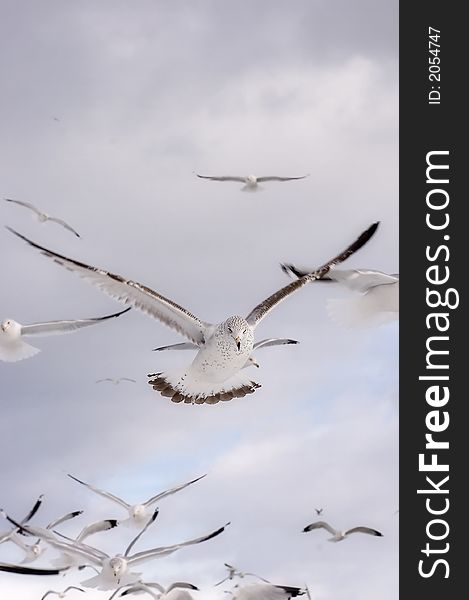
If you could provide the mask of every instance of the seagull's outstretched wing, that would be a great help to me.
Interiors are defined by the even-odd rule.
[[[151,549],[134,554],[128,558],[128,564],[133,565],[140,564],[152,559],[168,555],[186,546],[197,544],[207,541],[221,534],[229,524],[229,523],[211,533],[201,537],[192,539],[178,544]]]
[[[327,262],[312,273],[307,274],[279,290],[255,307],[246,318],[247,321],[253,328],[278,304],[307,284],[323,277],[327,274],[333,265],[341,263],[367,243],[373,235],[378,227],[379,222],[374,223],[366,230],[351,244],[343,251],[335,257]]]
[[[146,507],[150,507],[153,504],[162,499],[184,489],[189,486],[207,476],[205,474],[203,475],[183,484],[170,488],[150,498],[142,504]]]
[[[93,523],[83,528],[79,535],[74,540],[80,543],[88,537],[97,533],[111,529],[119,525],[119,521],[115,519],[108,519]]]
[[[41,575],[45,576],[50,575],[56,575],[61,573],[71,568],[69,566],[61,568],[48,569],[34,568],[0,562],[0,571],[19,574],[30,575]]]
[[[67,474],[70,478],[86,487],[97,494],[102,496],[118,504],[128,510],[132,506],[120,498],[108,492],[96,487],[81,480],[70,474]]]
[[[290,177],[270,176],[265,176],[257,177],[257,181],[260,183],[270,181],[277,181],[282,182],[294,180],[298,180],[303,179],[309,176],[309,174],[307,174],[303,176],[294,177]]]
[[[287,345],[298,344],[299,342],[295,340],[291,339],[279,338],[268,338],[258,342],[253,345],[253,350],[259,349],[259,348],[275,346],[280,345]]]
[[[62,226],[67,230],[74,234],[75,236],[79,238],[81,237],[77,231],[71,227],[68,223],[63,220],[59,218],[53,217],[49,217],[48,220],[56,223]]]
[[[131,549],[151,525],[153,524],[157,517],[159,513],[159,509],[157,508],[156,508],[153,513],[152,515],[145,525],[141,530],[134,538],[130,543],[125,551],[124,555],[126,558],[129,554]]]
[[[189,342],[184,342],[182,343],[174,344],[160,347],[152,349],[154,351],[178,350],[198,350],[199,346],[196,344]]]
[[[318,521],[310,524],[306,526],[303,530],[303,532],[308,532],[317,529],[324,529],[326,530],[333,535],[337,535],[338,531],[336,530],[330,525],[326,522],[322,521]]]
[[[31,210],[39,216],[43,215],[43,213],[32,204],[28,202],[13,199],[7,198],[5,198],[5,201],[11,202],[27,208]]]
[[[391,275],[375,270],[366,270],[362,269],[350,270],[331,268],[327,276],[319,281],[331,282],[332,281],[339,282],[349,289],[363,293],[376,286],[383,285],[393,284],[399,281],[399,276]],[[299,278],[311,272],[311,270],[297,268],[295,265],[285,263],[280,266],[284,272]]]
[[[218,586],[225,582],[225,581],[230,580],[230,576],[229,575],[220,581],[214,584],[214,587]]]
[[[207,179],[215,181],[229,181],[245,183],[245,177],[237,176],[206,176],[196,173],[196,176],[200,178]]]
[[[122,381],[126,381],[136,383],[136,380],[131,378],[123,377],[122,377],[118,380]]]
[[[210,325],[200,320],[184,308],[147,287],[134,281],[128,280],[119,275],[74,260],[54,252],[30,240],[7,226],[8,230],[38,250],[44,255],[54,260],[54,262],[78,274],[110,296],[119,301],[132,306],[159,320],[166,325],[199,345],[204,343],[206,328]]]
[[[20,525],[23,525],[29,522],[30,519],[36,514],[43,502],[44,495],[43,497],[42,493],[38,498],[35,503],[31,509],[24,518],[20,521]],[[10,530],[10,531],[0,535],[0,544],[9,540],[17,533],[23,534],[24,533],[21,528],[15,527],[15,528]],[[3,510],[0,513],[1,517],[2,516],[8,520],[8,517]]]
[[[43,336],[60,335],[74,332],[80,330],[79,329],[98,324],[109,319],[116,318],[129,311],[132,308],[130,307],[122,311],[102,317],[78,320],[69,320],[53,321],[29,325],[23,325],[21,328],[21,335],[26,336]]]
[[[47,525],[46,529],[52,529],[59,525],[80,515],[83,514],[83,510],[76,510],[78,511],[73,511],[66,514],[52,521]]]
[[[102,379],[96,380],[95,383],[109,382],[113,382],[113,379],[111,378],[104,378]]]
[[[382,533],[374,529],[366,527],[360,526],[359,527],[355,527],[350,529],[345,532],[345,535],[349,535],[353,533],[362,533],[380,537],[384,536],[383,535]]]

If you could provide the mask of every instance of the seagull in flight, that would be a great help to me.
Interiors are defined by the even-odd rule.
[[[27,343],[22,339],[25,337],[35,337],[57,335],[75,332],[82,328],[98,324],[107,320],[118,317],[127,312],[131,307],[120,312],[101,317],[78,320],[64,320],[39,323],[28,325],[23,325],[12,319],[7,319],[0,323],[0,360],[7,362],[15,362],[32,357],[41,351],[39,349]]]
[[[356,293],[354,297],[341,299],[332,299],[328,301],[327,308],[329,315],[333,321],[342,326],[348,328],[382,324],[397,319],[399,315],[399,274],[389,274],[374,270],[357,269],[353,270],[344,270],[333,267],[322,281],[336,282],[348,289]],[[300,269],[291,264],[282,264],[281,267],[284,272],[299,279],[308,273],[308,269]]]
[[[275,292],[259,304],[244,318],[238,315],[231,316],[219,324],[213,324],[203,321],[184,308],[146,286],[112,273],[63,256],[39,245],[13,230],[8,228],[14,234],[66,269],[75,272],[107,294],[148,314],[184,336],[200,348],[191,364],[174,372],[150,374],[148,383],[163,396],[170,398],[172,402],[194,404],[213,404],[254,393],[260,385],[244,374],[243,370],[253,351],[255,329],[266,316],[281,302],[306,285],[325,276],[334,264],[341,263],[365,244],[377,229],[379,223],[374,223],[343,251],[314,272],[301,277]]]
[[[129,552],[142,535],[154,521],[158,513],[157,508],[144,527],[130,543],[123,554],[110,555],[95,547],[79,542],[60,539],[54,534],[44,529],[35,528],[28,525],[21,526],[8,516],[8,520],[28,534],[40,537],[54,548],[68,554],[74,555],[80,558],[82,563],[85,562],[98,569],[99,574],[87,580],[81,582],[82,586],[103,590],[110,590],[122,586],[138,583],[141,579],[141,574],[132,570],[137,565],[159,558],[167,556],[184,547],[201,543],[209,540],[221,534],[229,523],[206,535],[173,545],[154,548],[132,554]],[[71,568],[67,566],[63,568]]]
[[[125,377],[122,377],[118,378],[107,378],[96,380],[95,384],[96,383],[109,382],[115,385],[119,385],[121,382],[126,381],[136,383],[136,380],[129,378]]]
[[[323,512],[323,508],[317,509],[319,508],[315,508],[315,509],[317,516],[320,516]]]
[[[67,476],[79,483],[100,496],[104,497],[127,510],[129,517],[121,523],[136,527],[141,527],[148,519],[151,515],[151,507],[159,501],[182,490],[196,482],[204,478],[206,474],[183,484],[175,486],[157,494],[145,501],[137,504],[129,504],[121,498],[111,493],[96,487],[81,480],[70,474]]]
[[[257,191],[263,189],[257,184],[272,181],[283,182],[303,179],[309,176],[309,174],[297,177],[264,176],[259,177],[254,175],[240,176],[208,176],[195,173],[197,177],[214,181],[220,181],[239,182],[244,184],[240,191]]]
[[[188,589],[198,591],[199,588],[192,584],[184,582],[176,582],[165,588],[157,582],[149,583],[139,582],[129,587],[123,586],[114,591],[108,600],[112,600],[116,597],[122,597],[135,594],[146,593],[151,596],[156,600],[192,600],[192,596],[186,590]]]
[[[303,530],[303,532],[308,532],[317,529],[325,529],[334,536],[327,540],[333,542],[338,542],[343,540],[350,535],[354,533],[362,533],[380,537],[384,535],[377,530],[366,527],[361,526],[352,528],[345,531],[336,530],[331,526],[327,523],[323,521],[317,521],[306,526]]]
[[[266,583],[270,583],[269,581],[253,573],[249,572],[245,572],[241,571],[235,567],[224,562],[224,566],[228,569],[228,575],[223,579],[214,585],[214,587],[218,586],[227,581],[231,581],[236,577],[241,579],[247,576],[251,576],[257,578]]]
[[[56,223],[60,225],[72,233],[77,237],[80,238],[79,233],[75,230],[67,223],[63,220],[49,215],[41,211],[31,203],[23,201],[7,198],[4,200],[24,207],[29,209],[34,212],[37,218],[40,223],[44,223],[48,221]]]
[[[83,589],[75,586],[69,586],[62,591],[49,590],[42,596],[41,600],[45,600],[46,597],[50,595],[56,595],[63,600],[69,591],[74,590],[82,592],[86,592]]]

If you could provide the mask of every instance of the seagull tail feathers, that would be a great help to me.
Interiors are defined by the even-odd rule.
[[[148,383],[164,397],[168,397],[171,401],[176,403],[197,404],[215,404],[221,401],[228,401],[234,398],[240,398],[253,393],[261,386],[253,381],[244,373],[240,372],[223,382],[214,382],[200,381],[188,370],[182,372],[164,373],[157,373],[148,375],[149,378]]]
[[[17,362],[26,359],[30,358],[40,352],[41,350],[23,341],[21,341],[13,345],[9,345],[5,347],[0,344],[0,361],[11,362]]]

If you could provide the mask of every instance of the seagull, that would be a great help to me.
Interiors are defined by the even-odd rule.
[[[68,473],[69,477],[97,494],[106,498],[126,509],[128,511],[129,517],[121,523],[133,526],[141,527],[148,519],[151,514],[149,510],[154,504],[164,498],[182,490],[205,477],[206,474],[183,484],[173,487],[161,492],[145,501],[137,504],[131,505],[119,497],[109,492],[100,489],[79,479]]]
[[[41,537],[51,546],[68,554],[77,556],[98,569],[100,574],[81,582],[82,586],[103,590],[110,590],[116,587],[125,586],[139,582],[141,573],[133,572],[132,568],[137,565],[158,558],[167,556],[184,547],[201,543],[220,535],[225,529],[229,523],[210,533],[201,537],[192,539],[175,545],[153,548],[130,555],[131,548],[156,518],[158,511],[157,508],[144,527],[131,542],[123,554],[118,554],[111,556],[99,549],[80,542],[61,540],[55,535],[46,530],[32,527],[28,525],[20,526],[28,534]],[[7,517],[14,525],[19,526],[15,521]]]
[[[42,504],[43,500],[43,495],[40,495],[31,509],[23,519],[19,522],[20,526],[26,524],[37,512]],[[15,535],[18,531],[17,526],[8,532],[0,535],[0,544],[4,543],[11,540],[11,537]]]
[[[14,543],[25,551],[25,556],[21,563],[21,564],[25,564],[33,562],[43,554],[46,549],[43,545],[41,547],[41,539],[39,538],[35,543],[30,545],[25,543],[21,537],[16,533],[9,539]],[[44,529],[49,530],[53,529],[57,526],[82,514],[83,510],[80,510],[71,512],[52,521]]]
[[[27,208],[33,211],[36,215],[39,222],[43,223],[49,221],[54,222],[60,225],[75,235],[76,237],[80,238],[80,236],[76,230],[75,230],[68,224],[63,220],[49,215],[41,211],[32,204],[28,202],[7,198],[5,198],[5,201],[14,203]]]
[[[59,592],[59,591],[50,590],[45,593],[40,600],[44,600],[48,595],[56,595],[60,598],[63,599],[69,591],[74,590],[82,592],[86,592],[83,589],[75,586],[68,586],[68,587],[64,589],[65,590]]]
[[[114,384],[115,385],[119,385],[122,381],[126,381],[136,383],[136,380],[129,378],[125,377],[121,377],[119,378],[107,378],[96,380],[95,384],[96,383],[109,382]]]
[[[241,191],[257,191],[263,189],[257,184],[272,181],[282,182],[303,179],[309,176],[309,174],[303,176],[295,177],[265,176],[259,177],[254,175],[242,176],[206,176],[195,173],[197,177],[214,181],[222,181],[239,182],[245,184]]]
[[[316,508],[315,509],[316,513],[319,517],[323,512],[323,508],[318,509]]]
[[[33,336],[48,336],[72,333],[82,328],[98,324],[109,319],[118,317],[128,311],[131,307],[120,312],[101,317],[78,320],[69,320],[53,321],[28,325],[23,325],[12,319],[7,319],[0,323],[0,360],[6,362],[17,362],[25,359],[30,358],[40,352],[39,349],[23,341],[23,337]]]
[[[235,577],[242,578],[249,576],[255,577],[261,580],[266,583],[270,583],[269,581],[253,573],[249,572],[243,572],[239,570],[235,567],[224,562],[224,566],[228,569],[228,576],[223,579],[214,585],[214,587],[220,585],[226,581],[230,580],[231,582]]]
[[[238,587],[233,596],[234,600],[287,600],[304,594],[305,592],[302,588],[286,586],[275,585],[268,583],[256,583]]]
[[[108,600],[113,600],[119,593],[119,597],[123,597],[132,594],[138,594],[144,592],[159,600],[191,600],[192,596],[185,590],[189,589],[198,591],[199,588],[192,584],[184,582],[176,582],[168,586],[166,589],[158,583],[146,583],[141,581],[129,587],[123,586],[114,591]],[[153,590],[157,589],[158,593]]]
[[[114,298],[139,309],[160,321],[184,336],[191,342],[198,345],[199,350],[191,365],[172,373],[150,373],[148,384],[175,403],[201,404],[205,403],[212,404],[253,393],[260,385],[241,372],[253,350],[255,328],[279,303],[304,286],[326,275],[332,265],[342,262],[366,243],[377,229],[379,223],[374,223],[365,231],[346,249],[315,272],[294,281],[277,291],[254,308],[247,317],[233,316],[216,325],[201,320],[177,304],[145,286],[112,273],[65,257],[39,245],[13,230],[9,230],[58,264],[80,275]]]
[[[332,299],[328,301],[327,310],[332,320],[344,327],[356,327],[382,324],[397,319],[399,315],[399,274],[389,274],[374,270],[346,270],[331,268],[328,274],[321,280],[337,282],[346,288],[360,294],[356,297],[341,299]],[[290,264],[282,264],[281,268],[285,273],[300,278],[307,274],[308,270],[299,269]]]
[[[338,542],[343,540],[351,534],[354,533],[363,533],[375,536],[381,537],[384,535],[377,530],[366,527],[361,526],[352,528],[348,530],[343,531],[336,530],[327,523],[323,521],[317,521],[306,526],[303,530],[303,532],[307,532],[311,531],[315,529],[325,529],[334,536],[327,540],[333,542]]]
[[[281,338],[268,338],[253,344],[253,351],[260,348],[281,345],[294,345],[299,343],[297,340]],[[154,349],[154,351],[179,350],[199,350],[199,346],[195,343],[187,342],[185,343],[181,343],[159,347]],[[260,366],[253,356],[250,356],[246,362],[243,368],[246,368],[250,366],[254,366],[260,369]]]

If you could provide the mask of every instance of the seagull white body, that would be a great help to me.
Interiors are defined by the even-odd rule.
[[[141,573],[133,571],[134,566],[156,559],[167,556],[184,547],[201,543],[220,535],[228,524],[204,536],[173,545],[154,548],[130,555],[130,551],[133,546],[153,521],[158,511],[155,511],[153,516],[129,545],[124,554],[117,554],[112,556],[96,548],[82,542],[61,540],[55,535],[44,529],[39,529],[26,525],[21,528],[31,535],[40,537],[55,549],[79,558],[82,564],[86,563],[98,569],[98,574],[89,579],[82,581],[80,585],[101,590],[111,590],[119,587],[141,582]]]
[[[357,269],[353,270],[347,270],[332,268],[322,281],[333,281],[354,292],[355,296],[350,298],[332,299],[328,301],[327,310],[332,320],[341,326],[349,328],[379,325],[399,318],[399,274],[389,274],[374,270]],[[307,270],[298,269],[293,265],[282,265],[282,269],[287,273],[299,277],[303,277]]]
[[[317,529],[324,529],[330,533],[331,533],[333,537],[327,540],[333,542],[338,542],[344,540],[350,535],[354,533],[362,533],[378,537],[382,537],[382,534],[378,531],[374,529],[367,527],[360,526],[356,527],[343,531],[337,530],[327,523],[323,521],[319,521],[312,523],[304,528],[302,532],[308,532]]]
[[[7,362],[17,362],[31,357],[40,352],[40,350],[24,341],[23,337],[34,337],[58,335],[76,332],[80,329],[91,326],[96,325],[109,319],[118,317],[128,311],[126,310],[113,314],[102,317],[78,320],[70,320],[54,321],[27,325],[23,325],[12,319],[7,319],[0,323],[0,360]]]
[[[236,587],[233,596],[234,600],[288,600],[291,598],[304,594],[306,592],[301,588],[275,585],[268,583],[255,583],[240,587]]]
[[[253,175],[241,176],[209,176],[201,175],[196,173],[197,177],[214,181],[227,182],[225,181],[234,182],[239,182],[244,184],[240,191],[245,191],[254,192],[263,189],[259,184],[260,183],[273,181],[282,182],[304,179],[309,176],[307,175],[296,177],[266,176],[257,176]]]
[[[130,504],[121,498],[111,493],[96,487],[77,478],[72,475],[68,474],[70,478],[84,486],[95,493],[105,498],[127,510],[128,514],[128,518],[120,523],[133,527],[141,528],[148,520],[152,515],[154,505],[161,500],[182,490],[205,477],[206,475],[201,476],[188,482],[172,487],[151,497],[147,500],[141,503],[134,504]]]
[[[12,203],[22,206],[31,210],[35,215],[37,219],[40,223],[44,223],[48,221],[53,222],[60,225],[72,233],[77,237],[80,238],[80,236],[76,230],[63,220],[49,215],[46,213],[41,211],[36,207],[32,204],[28,202],[22,201],[6,198],[5,200]]]
[[[41,600],[46,600],[44,599],[51,595],[56,595],[57,597],[61,599],[65,598],[69,591],[75,591],[86,592],[83,589],[76,586],[68,586],[68,587],[61,591],[50,590],[45,593],[42,597]]]
[[[267,314],[282,301],[306,285],[324,276],[332,265],[342,262],[366,243],[377,229],[379,223],[374,223],[347,248],[336,257],[326,263],[315,272],[307,275],[278,290],[254,308],[247,317],[233,316],[217,325],[204,322],[174,302],[145,286],[104,270],[68,258],[44,248],[13,230],[9,230],[58,264],[78,274],[107,294],[152,316],[183,335],[191,342],[197,345],[199,350],[191,365],[171,373],[156,373],[149,375],[149,384],[156,390],[176,403],[201,404],[205,403],[212,404],[253,393],[260,385],[249,378],[243,370],[253,351],[255,329]]]

